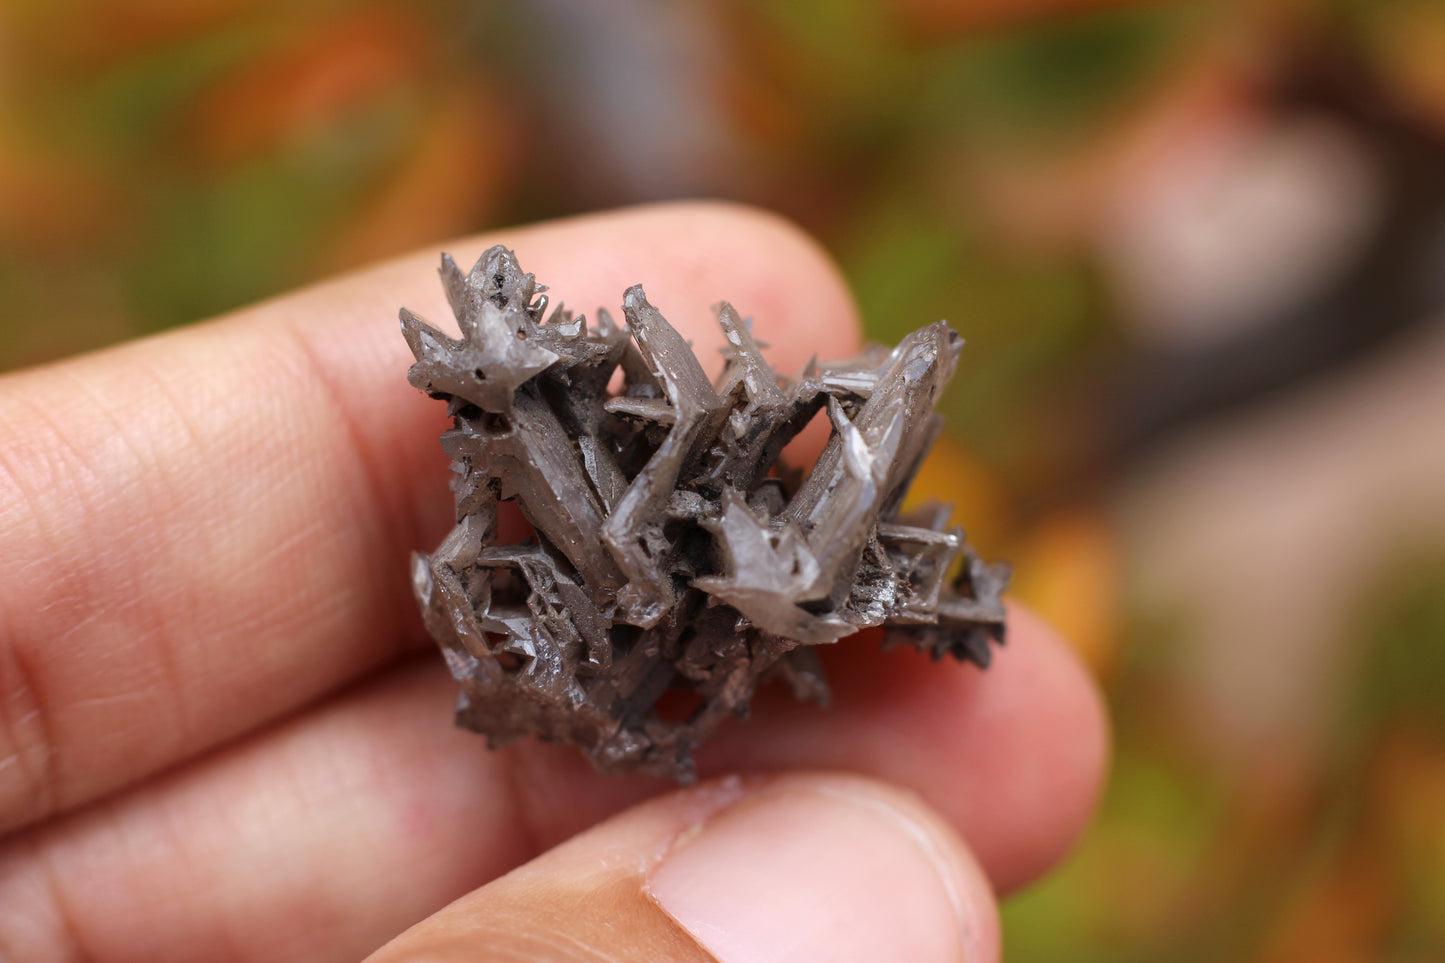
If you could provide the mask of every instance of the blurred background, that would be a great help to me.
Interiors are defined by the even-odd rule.
[[[0,370],[36,363],[213,314],[344,268],[479,229],[647,200],[699,196],[738,198],[780,210],[818,235],[842,264],[878,341],[944,316],[970,341],[945,407],[951,429],[920,484],[950,502],[984,551],[1016,562],[1016,592],[1071,636],[1109,694],[1117,722],[1117,764],[1099,822],[1064,869],[1006,907],[1010,961],[1420,961],[1445,959],[1445,9],[1441,0],[552,0],[389,2],[350,0],[0,0]]]

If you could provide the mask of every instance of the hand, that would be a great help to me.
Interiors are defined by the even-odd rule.
[[[836,704],[827,712],[766,692],[746,725],[731,725],[697,755],[702,773],[761,772],[678,791],[654,779],[600,777],[571,749],[528,742],[497,752],[449,724],[453,688],[409,597],[408,551],[433,548],[451,521],[446,465],[437,443],[445,412],[405,384],[409,356],[394,319],[401,304],[439,321],[448,317],[431,250],[213,321],[0,380],[0,832],[0,961],[356,960],[395,937],[374,959],[684,959],[759,960],[997,960],[999,936],[991,894],[1034,878],[1066,849],[1091,810],[1107,750],[1101,702],[1074,659],[1044,625],[1015,610],[1008,644],[987,673],[854,639],[825,653]],[[725,297],[754,316],[780,370],[797,371],[809,355],[845,356],[858,342],[856,313],[836,272],[808,239],[769,215],[716,205],[675,204],[515,230],[447,247],[464,263],[495,241],[506,243],[567,303],[590,314],[636,281],[709,360],[719,339],[708,306]]]

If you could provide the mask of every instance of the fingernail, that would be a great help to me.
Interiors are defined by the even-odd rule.
[[[974,916],[983,911],[969,905],[968,894],[982,884],[978,871],[933,829],[885,797],[850,788],[810,787],[772,790],[748,799],[708,821],[696,834],[679,842],[649,874],[648,887],[655,901],[720,963],[772,963],[776,961],[866,961],[905,960],[921,963],[977,961]]]

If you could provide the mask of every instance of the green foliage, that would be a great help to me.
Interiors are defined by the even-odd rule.
[[[152,192],[145,205],[151,215],[141,240],[128,248],[122,266],[125,289],[135,315],[152,330],[215,314],[265,297],[307,280],[315,271],[313,256],[367,185],[392,161],[411,128],[412,105],[399,93],[386,110],[371,110],[314,132],[282,149],[210,175],[185,171],[150,185]]]
[[[1115,109],[1147,89],[1171,63],[1171,56],[1217,8],[1216,4],[1177,0],[1168,3],[1126,5],[1118,9],[1046,22],[1027,30],[1002,32],[940,51],[927,95],[935,112],[954,114],[974,135],[1006,143],[1027,143],[1043,148],[1087,131]]]
[[[1438,734],[1445,745],[1445,559],[1424,563],[1406,561],[1388,570],[1388,576],[1364,611],[1361,631],[1367,638],[1356,701],[1356,724],[1368,728],[1389,724],[1408,723]]]

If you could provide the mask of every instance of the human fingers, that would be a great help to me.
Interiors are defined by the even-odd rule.
[[[1035,614],[1019,606],[1009,606],[1009,645],[997,651],[989,671],[934,660],[911,649],[884,650],[861,641],[823,653],[838,712],[821,712],[774,689],[756,707],[747,725],[731,727],[699,753],[702,770],[821,768],[858,770],[916,791],[965,835],[998,891],[1008,893],[1039,877],[1066,854],[1093,815],[1111,754],[1109,724],[1101,693],[1071,647]]]
[[[999,958],[999,930],[995,906],[987,881],[956,834],[914,796],[885,784],[843,775],[796,774],[755,780],[733,778],[664,796],[615,817],[451,904],[369,957],[369,963],[392,963],[490,960],[581,961],[631,959],[765,963],[802,960],[839,962],[905,960],[915,963],[985,963]]]
[[[299,957],[317,962],[354,959],[440,907],[616,812],[668,787],[658,779],[601,777],[573,749],[525,742],[491,753],[479,738],[446,725],[454,686],[434,657],[384,679],[159,781],[65,817],[0,850],[0,944],[25,948],[18,959],[67,960],[78,945],[94,961],[191,959],[218,945],[240,961]],[[746,724],[729,725],[699,760],[703,773],[824,768],[862,773],[912,790],[971,842],[994,885],[1015,886],[1058,857],[1078,833],[1097,793],[1107,748],[1098,695],[1064,644],[1042,625],[1014,612],[1009,643],[986,674],[963,665],[917,663],[905,652],[880,653],[865,639],[844,640],[835,651],[835,705],[826,711],[767,700]]]
[[[404,383],[410,356],[396,327],[400,304],[440,322],[449,315],[430,252],[379,266],[212,322],[49,367],[0,377],[0,751],[0,832],[75,806],[305,705],[420,641],[420,623],[409,595],[408,552],[433,546],[451,517],[446,466],[436,440],[444,411]],[[834,267],[802,233],[771,215],[723,204],[684,204],[637,209],[505,232],[446,245],[462,261],[498,241],[515,247],[523,264],[576,309],[616,303],[624,287],[637,281],[710,362],[721,362],[710,306],[725,297],[756,318],[780,371],[795,371],[816,350],[847,355],[858,339],[856,314]]]

